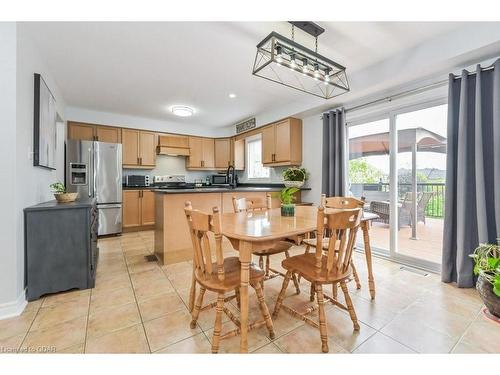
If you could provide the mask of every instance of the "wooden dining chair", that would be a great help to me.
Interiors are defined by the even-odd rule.
[[[334,209],[351,209],[358,208],[363,209],[365,202],[353,197],[326,197],[326,194],[321,194],[321,206],[327,209],[329,208]],[[360,279],[353,261],[351,260],[352,273],[356,284],[356,288],[360,290],[361,286]],[[309,253],[311,247],[316,248],[316,239],[309,238],[304,240],[306,247],[305,252]],[[329,233],[325,233],[323,239],[322,247],[324,251],[328,251]],[[337,284],[332,284],[332,297],[337,298]],[[312,284],[311,286],[310,298],[312,302],[314,299],[314,289]]]
[[[356,239],[356,234],[360,224],[362,213],[360,208],[347,209],[333,213],[325,213],[325,208],[321,206],[318,208],[317,223],[316,249],[315,253],[306,253],[283,260],[282,265],[287,271],[282,288],[277,300],[273,315],[276,319],[281,308],[316,328],[319,328],[323,352],[328,352],[327,333],[324,304],[325,298],[337,306],[348,311],[353,324],[354,330],[358,331],[360,328],[346,283],[350,277],[352,270],[351,263],[352,253]],[[284,295],[293,274],[298,274],[308,281],[313,285],[317,299],[317,306],[311,306],[301,313],[283,304]],[[324,295],[322,285],[340,284],[345,298],[345,305],[332,298]],[[323,234],[326,227],[332,235],[328,238],[328,250],[325,254],[323,250],[324,239]],[[306,315],[318,309],[319,311],[319,324]]]
[[[273,247],[253,253],[259,257],[259,267],[264,269],[264,257],[266,258],[265,267],[265,280],[268,280],[278,276],[285,276],[283,273],[270,267],[270,256],[277,254],[284,253],[286,258],[290,258],[289,250],[293,245],[292,243],[284,241],[279,241]],[[266,211],[272,208],[272,204],[271,195],[267,192],[265,201],[262,197],[245,198],[247,197],[238,198],[234,196],[232,197],[234,212],[236,213],[243,212]],[[293,280],[296,290],[296,294],[300,294],[299,282],[294,274],[293,276]]]
[[[221,216],[218,208],[214,206],[212,214],[207,214],[193,209],[190,202],[186,202],[185,211],[191,236],[194,254],[194,275],[196,283],[201,287],[192,312],[191,328],[195,328],[201,311],[216,307],[215,325],[212,342],[212,353],[218,353],[220,339],[232,337],[240,333],[240,321],[232,312],[225,307],[225,302],[235,298],[239,298],[240,278],[240,263],[238,257],[230,257],[224,258],[222,246],[221,221]],[[249,324],[249,330],[266,325],[271,339],[274,339],[273,325],[268,308],[265,302],[261,284],[266,272],[251,262],[250,267],[250,284],[255,290],[263,320]],[[222,319],[222,313],[225,313],[228,317],[238,328],[221,335]],[[207,290],[217,293],[217,301],[202,307],[204,295]],[[208,233],[212,233],[215,238],[215,252],[212,251]],[[226,297],[231,292],[235,293]]]

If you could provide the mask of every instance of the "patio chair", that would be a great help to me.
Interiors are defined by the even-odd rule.
[[[413,192],[407,192],[404,197],[403,201],[398,204],[398,230],[403,226],[411,226],[412,222],[412,218]],[[390,224],[390,202],[386,201],[370,201],[370,211],[379,215],[379,219],[376,221],[382,222],[386,224]],[[417,202],[421,201],[420,197],[420,193],[417,196]]]
[[[417,211],[417,222],[422,221],[425,225],[425,211],[428,204],[429,204],[430,200],[435,194],[434,192],[423,192],[418,202]]]

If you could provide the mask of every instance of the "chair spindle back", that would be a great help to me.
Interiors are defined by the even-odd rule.
[[[232,197],[234,212],[237,213],[242,212],[263,211],[271,209],[271,196],[268,192],[265,199],[261,197],[254,197],[248,198],[244,197],[242,198],[238,198],[234,196]]]
[[[194,255],[193,258],[195,268],[201,271],[208,276],[208,275],[217,273],[219,280],[224,280],[224,259],[222,247],[221,220],[221,216],[218,207],[213,207],[213,214],[207,214],[193,208],[190,201],[185,203],[185,212],[188,223],[193,246]],[[213,233],[215,238],[215,247],[216,269],[213,266],[213,256],[208,233]]]
[[[316,267],[321,268],[323,263],[323,256],[326,257],[326,265],[328,272],[336,268],[337,272],[346,272],[350,265],[353,250],[355,243],[357,231],[362,217],[362,209],[358,208],[343,209],[339,211],[329,213],[325,211],[325,207],[318,207],[317,226],[316,264]],[[324,233],[325,228],[331,233],[328,243],[328,252],[324,255],[322,248]]]

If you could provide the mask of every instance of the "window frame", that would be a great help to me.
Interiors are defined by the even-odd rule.
[[[260,133],[245,138],[245,152],[246,156],[245,160],[246,166],[245,164],[247,175],[247,180],[254,182],[267,182],[271,181],[271,169],[263,165],[262,166],[268,170],[268,177],[250,177],[250,155],[249,151],[250,147],[250,143],[253,143],[259,141],[261,145],[261,163],[262,165],[262,134]]]

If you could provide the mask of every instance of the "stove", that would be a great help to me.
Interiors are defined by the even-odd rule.
[[[167,175],[163,176],[154,176],[154,187],[161,189],[194,189],[195,185],[191,183],[186,183],[184,175]]]

